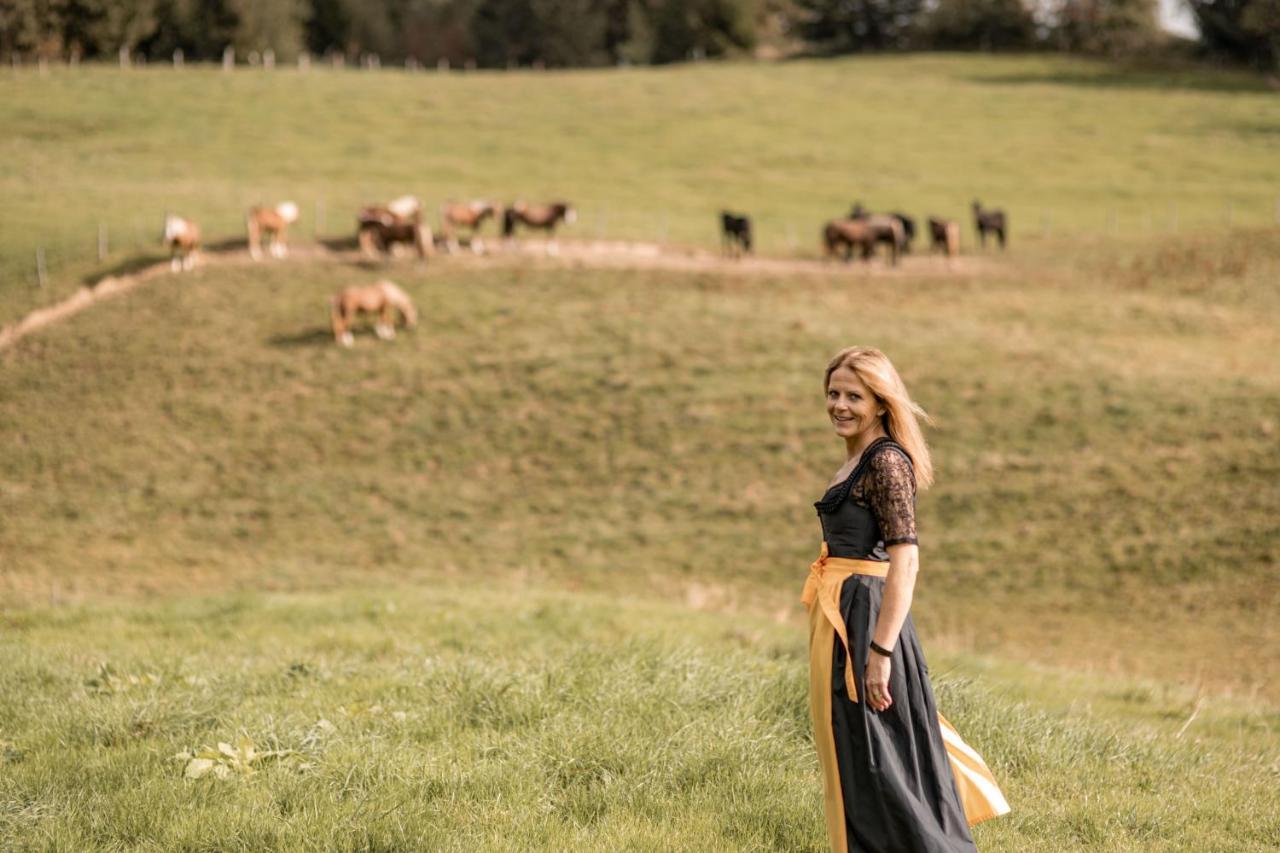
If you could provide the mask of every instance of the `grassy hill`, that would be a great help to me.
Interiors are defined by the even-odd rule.
[[[716,211],[726,206],[752,212],[764,251],[815,253],[819,224],[860,199],[874,207],[959,217],[968,233],[968,203],[976,197],[1009,210],[1015,246],[1048,235],[1154,233],[1275,223],[1280,192],[1280,160],[1274,156],[1280,106],[1259,78],[1213,71],[1137,72],[1071,58],[924,55],[760,65],[736,64],[554,73],[459,73],[247,71],[86,68],[0,71],[0,198],[0,323],[79,282],[105,223],[110,244],[124,254],[157,243],[163,210],[194,216],[215,237],[240,236],[245,206],[290,197],[303,206],[302,234],[349,234],[357,205],[414,191],[434,206],[445,197],[568,197],[582,209],[575,233],[712,243]],[[54,280],[43,294],[34,287],[34,251],[43,245]]]
[[[1062,59],[937,57],[558,74],[240,73],[89,70],[9,75],[0,108],[0,323],[56,297],[103,268],[67,247],[47,291],[35,292],[21,259],[61,234],[132,233],[105,266],[133,264],[166,206],[200,217],[214,237],[234,235],[245,203],[292,195],[340,234],[355,204],[393,194],[572,196],[585,212],[575,232],[708,242],[721,204],[757,211],[767,252],[809,251],[816,224],[852,202],[960,214],[975,193],[1013,210],[1015,250],[947,275],[677,273],[460,258],[373,268],[343,262],[215,263],[111,299],[0,352],[0,651],[0,833],[32,848],[304,845],[322,837],[350,849],[432,838],[459,848],[586,848],[594,838],[663,849],[816,849],[822,842],[814,762],[806,739],[799,585],[819,543],[812,503],[843,455],[826,426],[818,383],[829,354],[853,342],[885,348],[933,418],[938,485],[920,497],[922,576],[913,609],[951,715],[1006,778],[1017,815],[980,828],[983,849],[1266,849],[1275,843],[1278,670],[1280,411],[1280,233],[1268,223],[1280,168],[1266,139],[1280,112],[1246,77],[1200,73],[1163,78]],[[328,295],[383,274],[402,284],[423,312],[420,329],[381,344],[365,329],[352,350],[336,349],[326,329]],[[184,780],[175,753],[241,739],[287,751],[250,778]],[[1179,225],[1142,217],[1176,204]],[[1052,209],[1048,235],[1034,234],[1039,209]],[[1108,208],[1124,240],[1106,238]],[[1238,226],[1224,229],[1224,196]]]
[[[1150,284],[1143,269],[1163,262],[1160,252],[1057,265],[1009,266],[983,278],[751,277],[480,267],[463,259],[389,271],[419,302],[423,327],[384,346],[365,334],[352,352],[336,349],[325,330],[327,294],[375,272],[332,264],[207,268],[102,304],[1,354],[0,409],[11,442],[0,458],[0,544],[9,565],[0,582],[26,601],[126,589],[290,588],[420,572],[474,572],[491,565],[577,585],[775,608],[791,605],[819,537],[811,504],[842,457],[825,424],[818,383],[827,356],[852,340],[884,347],[937,423],[938,487],[922,496],[922,622],[960,646],[1275,695],[1276,421],[1280,417],[1274,317],[1280,244],[1274,236],[1242,235],[1233,242],[1200,245],[1199,256],[1235,259],[1224,274],[1181,261]],[[1223,667],[1204,666],[1204,647],[1217,648]]]

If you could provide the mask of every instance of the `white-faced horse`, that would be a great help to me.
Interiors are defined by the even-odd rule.
[[[171,260],[171,270],[191,270],[195,266],[196,254],[200,247],[200,229],[195,223],[172,214],[166,214],[164,222],[163,242],[170,252]]]
[[[355,341],[350,327],[361,313],[376,314],[375,333],[383,340],[394,339],[397,316],[404,322],[406,328],[413,328],[417,322],[417,312],[408,296],[397,285],[387,280],[381,280],[371,285],[346,287],[331,299],[331,317],[333,334],[336,342],[349,348]]]
[[[294,202],[286,201],[272,207],[255,206],[249,209],[246,219],[248,249],[252,258],[258,261],[262,256],[261,242],[263,233],[268,237],[268,250],[273,257],[282,258],[287,255],[286,231],[288,226],[299,219],[299,208]]]

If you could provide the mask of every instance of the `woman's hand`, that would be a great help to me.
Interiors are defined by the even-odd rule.
[[[891,669],[891,658],[882,655],[873,651],[869,651],[865,672],[866,700],[872,709],[878,712],[882,712],[888,709],[892,704],[892,699],[889,693],[889,685]]]

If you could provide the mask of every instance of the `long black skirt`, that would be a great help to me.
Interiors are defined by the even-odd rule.
[[[811,690],[816,742],[823,767],[828,830],[834,852],[841,853],[958,853],[976,850],[969,826],[1009,810],[985,763],[938,714],[924,657],[912,620],[908,615],[893,651],[889,691],[893,701],[888,710],[879,713],[861,700],[867,658],[886,583],[882,577],[831,572],[818,583],[829,602],[811,602]],[[852,668],[847,670],[845,639],[852,654]],[[843,631],[836,631],[832,617],[836,608]]]

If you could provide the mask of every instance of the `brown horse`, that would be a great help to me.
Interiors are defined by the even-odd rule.
[[[823,231],[824,256],[828,259],[836,257],[838,249],[843,249],[843,260],[849,261],[855,248],[861,249],[864,260],[868,259],[874,250],[874,239],[865,219],[844,219],[830,221],[825,224]]]
[[[888,245],[890,249],[890,265],[896,265],[899,253],[905,250],[906,243],[905,230],[901,220],[894,214],[882,215],[872,214],[861,220],[865,223],[871,235],[873,245],[881,243]]]
[[[931,250],[936,251],[941,249],[949,259],[958,256],[959,252],[960,229],[958,223],[952,220],[946,220],[934,217],[929,217],[928,221],[931,239]]]
[[[470,230],[470,246],[476,254],[483,252],[483,244],[478,235],[479,229],[488,217],[497,217],[500,208],[492,202],[481,200],[475,200],[470,202],[462,203],[447,202],[441,206],[441,228],[446,247],[450,252],[457,251],[458,245],[455,232],[459,226]]]
[[[164,223],[163,242],[170,251],[171,261],[171,269],[175,271],[192,269],[195,264],[196,256],[201,244],[200,229],[195,223],[172,214],[166,214]]]
[[[346,287],[331,299],[331,321],[335,341],[343,346],[350,347],[355,340],[350,328],[360,313],[376,314],[378,318],[374,327],[378,337],[384,340],[394,339],[397,313],[407,328],[413,328],[417,322],[417,312],[408,296],[395,284],[386,280],[381,280],[371,285]]]
[[[433,238],[429,226],[422,222],[421,206],[417,199],[411,196],[403,196],[383,206],[367,207],[358,212],[358,241],[362,254],[367,258],[379,253],[389,256],[394,246],[398,244],[407,244],[412,246],[421,260],[434,252]]]
[[[503,215],[503,237],[509,239],[514,237],[517,223],[522,223],[527,227],[547,231],[549,237],[553,237],[556,226],[561,220],[570,225],[576,221],[576,212],[572,206],[565,202],[558,202],[542,205],[533,205],[518,201],[506,208]]]
[[[264,233],[268,236],[268,250],[273,257],[282,258],[287,255],[286,233],[288,225],[296,222],[299,216],[298,206],[289,200],[272,207],[264,207],[256,206],[249,209],[246,219],[248,249],[252,258],[258,261],[262,256],[261,238]]]

